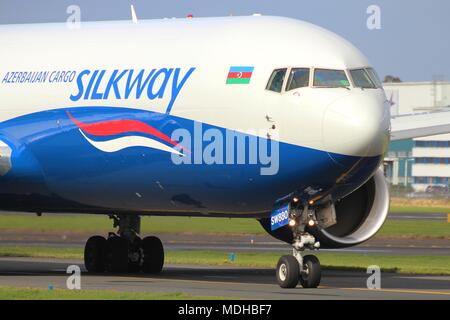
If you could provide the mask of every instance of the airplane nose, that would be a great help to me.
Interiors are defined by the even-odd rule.
[[[387,149],[389,141],[389,109],[386,107],[384,94],[379,94],[375,92],[370,93],[365,91],[360,93],[354,93],[336,100],[329,105],[324,115],[323,132],[324,145],[327,151],[331,154],[335,154],[365,157],[379,156],[385,153]]]

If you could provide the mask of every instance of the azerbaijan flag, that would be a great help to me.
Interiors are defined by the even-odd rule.
[[[253,71],[254,67],[246,66],[231,66],[227,77],[226,84],[249,84]]]

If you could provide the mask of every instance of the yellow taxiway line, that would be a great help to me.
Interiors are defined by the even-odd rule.
[[[450,290],[449,292],[441,291],[421,290],[409,289],[378,289],[358,288],[339,288],[343,290],[363,291],[382,292],[403,293],[419,294],[440,295],[446,295],[450,296]]]

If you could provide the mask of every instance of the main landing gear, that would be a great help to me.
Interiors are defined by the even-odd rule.
[[[106,272],[116,273],[137,272],[141,271],[145,273],[153,274],[161,272],[164,262],[164,251],[163,246],[159,238],[153,236],[149,236],[142,239],[139,237],[140,229],[140,217],[136,215],[119,215],[110,217],[114,220],[114,227],[119,227],[118,232],[109,234],[107,239],[101,236],[94,236],[89,238],[85,246],[84,257],[85,266],[88,272],[93,272],[97,273]]]
[[[320,243],[316,241],[314,236],[305,231],[306,224],[312,227],[317,224],[313,211],[306,209],[301,211],[297,210],[290,210],[290,218],[289,225],[293,232],[293,254],[283,256],[279,259],[276,270],[276,276],[278,284],[283,288],[295,288],[299,282],[305,288],[315,288],[319,286],[321,278],[321,267],[318,258],[312,255],[303,255],[304,249],[316,250],[320,248]]]

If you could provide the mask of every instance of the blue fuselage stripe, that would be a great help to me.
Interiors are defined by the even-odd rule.
[[[170,137],[173,130],[182,128],[192,133],[199,124],[192,120],[149,111],[115,107],[79,107],[51,110],[30,114],[0,123],[0,138],[13,148],[11,172],[0,178],[0,196],[4,199],[21,198],[26,209],[27,196],[47,200],[50,207],[52,199],[58,198],[58,208],[69,210],[76,205],[78,211],[90,211],[93,207],[142,212],[157,212],[161,213],[182,212],[226,213],[235,214],[241,213],[270,212],[276,200],[294,192],[306,198],[329,192],[335,199],[349,193],[370,177],[380,164],[381,156],[365,158],[341,155],[285,143],[279,143],[279,159],[277,175],[261,175],[261,165],[248,163],[242,164],[212,164],[202,163],[187,165],[173,164],[171,153],[146,147],[131,147],[115,152],[104,152],[93,147],[82,135],[79,128],[67,115],[67,110],[77,119],[86,123],[124,119],[142,121]],[[225,136],[227,129],[202,123],[203,130],[216,129]],[[91,137],[97,141],[105,141],[127,135],[123,135]],[[194,159],[200,153],[192,143],[190,156]],[[35,210],[36,202],[30,202],[30,210]],[[252,136],[237,132],[243,139]],[[129,135],[146,136],[142,133],[133,132]],[[0,207],[7,207],[9,203],[0,203]]]

